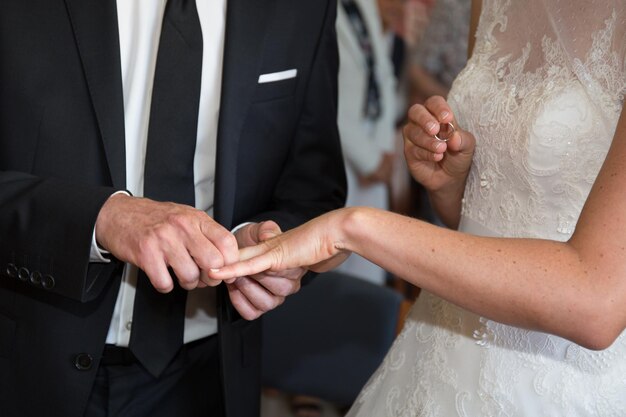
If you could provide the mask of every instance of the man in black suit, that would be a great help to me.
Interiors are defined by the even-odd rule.
[[[159,415],[251,417],[259,414],[260,322],[253,319],[279,304],[286,295],[297,290],[303,271],[284,271],[273,276],[243,277],[212,292],[212,283],[202,271],[236,260],[238,247],[251,244],[344,204],[345,180],[336,125],[336,76],[338,64],[334,28],[336,5],[333,0],[230,0],[221,2],[198,2],[195,17],[183,16],[196,2],[185,0],[131,2],[107,0],[3,0],[0,23],[0,416],[32,416]],[[195,303],[210,303],[203,314],[190,313],[190,298],[207,290]],[[182,130],[192,130],[192,142],[176,137]],[[145,317],[161,317],[149,332]],[[169,331],[167,338],[147,336]],[[174,11],[167,10],[174,1],[180,3]]]

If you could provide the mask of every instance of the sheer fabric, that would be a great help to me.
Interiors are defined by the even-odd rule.
[[[545,238],[564,241],[571,236],[586,198],[610,146],[626,92],[625,50],[626,42],[626,4],[622,1],[545,0],[509,1],[484,0],[474,54],[453,85],[449,98],[461,127],[476,134],[477,147],[464,198],[460,230],[490,236]],[[422,294],[410,313],[404,329],[378,371],[371,378],[348,415],[352,417],[475,416],[513,416],[626,417],[626,332],[607,351],[590,351],[556,336],[512,327],[479,317],[426,292]]]

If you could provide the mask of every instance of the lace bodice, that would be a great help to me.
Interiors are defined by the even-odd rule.
[[[511,1],[484,0],[473,56],[452,87],[449,98],[459,125],[475,134],[477,146],[463,201],[461,229],[467,232],[492,236],[544,238],[565,241],[571,236],[585,201],[610,146],[626,93],[626,2],[620,1],[546,0]],[[626,332],[608,350],[592,352],[559,337],[508,326],[474,315],[426,292],[422,294],[409,314],[405,327],[385,360],[364,389],[348,416],[368,417],[459,416],[512,416],[626,417]]]
[[[571,235],[582,207],[610,145],[622,104],[626,87],[623,49],[626,45],[624,4],[618,12],[611,1],[545,1],[515,2],[509,1],[486,1],[474,55],[458,78],[449,98],[460,124],[476,136],[478,144],[463,206],[463,215],[500,235],[518,237],[538,237],[565,240]]]

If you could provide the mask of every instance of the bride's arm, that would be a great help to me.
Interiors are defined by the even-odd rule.
[[[243,257],[265,254],[215,273],[216,278],[247,275],[257,270],[272,268],[279,270],[305,264],[315,270],[326,270],[337,264],[346,251],[356,252],[410,282],[475,313],[500,322],[559,335],[588,348],[597,349],[607,348],[626,327],[626,165],[626,117],[623,111],[611,148],[583,210],[575,232],[569,242],[561,243],[549,240],[477,237],[449,230],[396,214],[369,208],[349,208],[332,212],[284,234],[260,247],[242,253]]]
[[[448,152],[446,160],[426,158],[418,153],[414,154],[415,145],[405,139],[405,154],[408,166],[414,179],[423,185],[427,191],[432,207],[444,224],[450,228],[457,229],[460,217],[461,203],[465,186],[466,176],[470,166],[474,147],[474,137],[464,132],[465,137],[460,141],[461,135],[454,138],[448,143],[450,152]],[[482,0],[472,0],[470,21],[468,37],[468,58],[472,56],[474,46],[477,27],[482,7]],[[452,122],[456,125],[451,114],[447,117],[439,114],[437,118],[440,123]],[[429,98],[424,105],[430,107],[429,102],[443,101],[443,99],[437,96]],[[409,124],[405,129],[405,138],[407,129],[415,128]],[[455,175],[445,175],[452,171],[456,171]],[[413,108],[409,112],[409,117],[415,112]]]
[[[483,238],[446,230],[409,218],[365,208],[345,213],[341,229],[346,249],[360,254],[410,282],[478,314],[501,322],[560,335],[589,348],[599,349],[608,347],[626,326],[626,116],[623,110],[611,148],[582,212],[574,234],[567,243],[529,239]]]

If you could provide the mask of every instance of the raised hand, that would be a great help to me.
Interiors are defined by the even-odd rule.
[[[408,113],[409,121],[403,128],[405,158],[409,169],[414,179],[425,187],[429,192],[438,212],[449,225],[455,223],[460,209],[460,202],[471,164],[476,142],[474,136],[470,133],[461,129],[458,125],[451,109],[445,99],[439,96],[434,96],[425,101],[424,105],[418,104],[412,106]],[[434,136],[440,133],[441,126],[451,122],[456,129],[447,142],[437,140]]]
[[[238,260],[238,245],[235,237],[204,212],[189,206],[172,203],[157,202],[149,199],[128,196],[124,194],[116,194],[109,198],[100,211],[96,223],[96,237],[99,244],[119,260],[136,265],[146,273],[155,289],[165,293],[173,290],[174,282],[167,268],[172,268],[182,288],[190,290],[199,286],[216,285],[219,281],[210,280],[205,273],[211,269],[218,268]]]
[[[405,157],[412,176],[429,190],[434,191],[449,186],[454,183],[464,183],[466,177],[470,167],[475,144],[475,140],[472,134],[460,129],[448,104],[443,97],[434,96],[425,101],[424,105],[418,104],[412,106],[409,110],[409,121],[403,129]],[[437,140],[434,135],[440,133],[441,124],[453,123],[456,130],[447,142]]]

